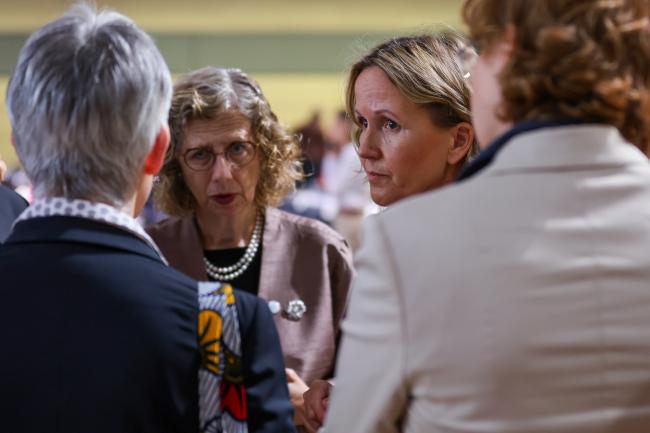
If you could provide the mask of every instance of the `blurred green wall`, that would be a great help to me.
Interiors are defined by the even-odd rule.
[[[95,2],[101,7],[109,7],[127,15],[152,34],[175,75],[209,64],[243,69],[259,81],[275,112],[284,123],[294,127],[304,121],[316,110],[321,110],[326,121],[334,111],[342,107],[346,67],[362,52],[380,40],[399,34],[429,31],[444,25],[458,27],[461,0],[403,0],[399,2],[382,0],[339,0],[317,1],[300,0],[230,1],[113,0]],[[13,68],[18,53],[28,35],[35,29],[64,12],[72,2],[57,0],[0,0],[0,88],[4,97],[8,76]],[[18,163],[9,141],[10,129],[4,104],[0,110],[0,156],[11,165]]]

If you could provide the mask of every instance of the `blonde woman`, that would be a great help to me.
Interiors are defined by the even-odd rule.
[[[458,51],[465,49],[465,41],[454,33],[446,32],[438,34],[396,38],[379,45],[352,66],[349,76],[346,97],[347,110],[355,125],[354,138],[359,147],[359,155],[370,185],[372,199],[381,206],[388,206],[403,198],[434,189],[453,181],[466,161],[478,151],[470,117],[468,84],[457,58]]]
[[[441,187],[453,181],[464,165],[479,150],[470,118],[470,93],[466,75],[458,59],[458,53],[467,49],[466,41],[456,33],[442,32],[437,34],[395,38],[377,46],[352,66],[349,75],[346,96],[346,108],[355,125],[353,134],[364,171],[367,175],[373,201],[382,206],[389,206],[405,198]],[[331,384],[326,381],[314,381],[305,396],[305,404],[308,426],[314,432],[322,423],[326,410]]]

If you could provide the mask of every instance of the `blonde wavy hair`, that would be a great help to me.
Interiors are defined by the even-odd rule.
[[[346,94],[346,110],[353,123],[353,139],[358,145],[361,132],[361,126],[355,114],[355,84],[358,77],[366,68],[373,66],[379,67],[402,94],[412,102],[426,106],[430,110],[432,121],[437,127],[450,128],[462,122],[471,123],[470,102],[470,88],[458,58],[460,51],[468,47],[467,41],[459,34],[449,30],[438,33],[394,38],[378,45],[351,66],[348,76]],[[478,153],[479,147],[475,138],[462,164]]]
[[[197,119],[218,119],[221,113],[235,111],[241,113],[250,121],[253,140],[261,157],[261,176],[256,188],[255,200],[257,207],[264,208],[278,205],[282,199],[295,188],[295,183],[303,178],[300,147],[297,137],[289,132],[279,122],[257,83],[241,70],[212,67],[205,67],[180,77],[174,84],[172,102],[168,118],[171,135],[171,142],[154,192],[156,201],[160,209],[171,215],[182,216],[192,213],[196,208],[196,201],[185,183],[182,173],[179,159],[185,136],[185,127],[189,121]]]
[[[503,121],[518,122],[529,120],[556,120],[566,118],[578,119],[587,123],[604,123],[617,127],[625,138],[647,152],[650,136],[650,1],[643,0],[465,0],[462,11],[464,20],[469,27],[471,36],[479,50],[489,50],[497,40],[505,36],[509,28],[514,30],[513,52],[499,79],[502,90],[503,101],[499,114]]]

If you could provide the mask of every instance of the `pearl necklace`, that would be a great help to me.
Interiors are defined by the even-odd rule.
[[[204,256],[203,259],[207,274],[214,279],[221,282],[230,281],[238,277],[246,271],[252,262],[257,253],[262,233],[263,217],[260,212],[257,216],[255,225],[251,239],[243,256],[233,265],[226,267],[217,267]]]

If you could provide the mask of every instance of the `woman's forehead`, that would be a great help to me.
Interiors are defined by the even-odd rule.
[[[355,82],[354,93],[355,91],[355,110],[367,116],[373,114],[382,114],[387,111],[392,112],[410,112],[414,110],[422,109],[422,107],[408,99],[390,80],[383,70],[376,66],[372,66],[362,71]]]
[[[233,140],[250,140],[251,136],[251,125],[249,120],[242,114],[238,112],[225,112],[219,114],[213,119],[194,119],[189,121],[185,127],[185,140],[186,145],[212,145],[221,143],[226,144]]]

